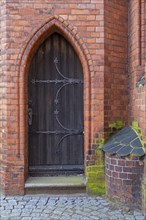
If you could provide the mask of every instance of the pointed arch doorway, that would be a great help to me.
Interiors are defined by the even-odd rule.
[[[65,38],[58,33],[54,33],[42,43],[35,54],[30,65],[28,85],[29,113],[29,121],[28,119],[29,127],[29,174],[33,176],[43,176],[65,174],[76,174],[84,172],[84,131],[83,86],[83,72],[81,63],[74,49]]]

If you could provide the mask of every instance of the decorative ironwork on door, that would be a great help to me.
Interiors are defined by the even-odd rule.
[[[82,65],[76,53],[71,45],[58,33],[54,33],[41,44],[32,60],[29,77],[28,86],[29,101],[28,106],[29,141],[29,169],[38,168],[41,173],[43,169],[44,176],[48,167],[56,166],[60,168],[69,166],[75,169],[81,165],[83,171],[84,157],[84,137],[83,92],[83,82]]]
[[[55,67],[57,72],[62,78],[63,79],[47,80],[42,80],[32,79],[31,82],[32,84],[41,83],[48,83],[46,84],[52,83],[57,84],[61,84],[55,96],[54,103],[56,104],[56,108],[54,112],[54,115],[57,122],[63,130],[41,131],[32,131],[32,133],[45,134],[54,134],[56,135],[61,134],[65,135],[59,141],[57,146],[59,147],[59,146],[64,139],[65,138],[71,135],[77,135],[85,133],[83,127],[79,129],[71,129],[64,126],[60,121],[58,117],[59,111],[58,107],[57,109],[57,105],[59,102],[59,94],[60,92],[65,86],[73,84],[79,84],[77,85],[83,84],[83,80],[81,79],[69,78],[64,76],[59,69],[57,63],[58,65],[58,61],[59,63],[57,56],[54,60]],[[29,113],[28,111],[29,117],[29,125],[32,125],[32,110],[33,109],[29,108]],[[28,102],[31,103],[31,101]]]

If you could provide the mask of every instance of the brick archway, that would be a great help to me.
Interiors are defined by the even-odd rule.
[[[84,149],[86,159],[87,151],[90,145],[91,128],[90,123],[91,110],[90,103],[91,100],[90,95],[91,95],[90,88],[91,88],[90,83],[90,76],[93,71],[93,67],[91,58],[87,48],[85,44],[75,29],[69,24],[60,17],[56,16],[53,16],[35,32],[35,34],[31,37],[24,50],[21,57],[19,73],[19,121],[18,119],[19,127],[19,143],[21,143],[21,148],[23,149],[24,161],[24,167],[25,179],[27,178],[28,168],[28,156],[27,158],[28,138],[27,113],[27,109],[28,109],[27,105],[28,101],[27,86],[29,67],[33,56],[40,45],[48,36],[55,32],[59,33],[66,38],[73,47],[78,55],[81,62],[83,68],[84,80],[84,116],[85,138],[84,144],[85,143]]]

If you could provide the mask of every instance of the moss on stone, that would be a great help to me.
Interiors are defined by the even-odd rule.
[[[109,124],[109,128],[118,130],[124,128],[125,126],[125,122],[121,120],[117,120],[114,122]]]
[[[146,140],[145,142],[143,135],[142,134],[141,127],[140,129],[139,125],[137,121],[133,121],[131,126],[132,128],[137,134],[140,138],[141,140],[141,142],[144,148],[146,147]]]
[[[101,182],[98,182],[94,183],[88,183],[88,187],[89,191],[90,194],[101,195],[105,195],[105,185],[100,183]]]
[[[112,130],[106,134],[108,134],[108,136],[106,140],[107,141],[120,130],[125,127],[125,122],[121,120],[117,120],[109,124],[109,128]]]
[[[97,157],[98,158],[95,162],[95,165],[89,166],[87,166],[86,171],[87,180],[88,192],[92,194],[101,195],[105,195],[106,188],[105,173],[104,156],[102,151],[98,148],[96,151]]]
[[[133,130],[135,130],[138,135],[138,136],[142,137],[141,129],[140,128],[137,121],[133,121],[131,127],[132,125]]]
[[[138,121],[132,121],[132,127],[136,127],[139,128]]]
[[[98,142],[99,146],[103,146],[106,142],[106,139],[104,138],[98,138]]]

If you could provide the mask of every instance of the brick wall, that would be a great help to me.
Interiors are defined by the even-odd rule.
[[[137,89],[136,84],[142,76],[146,76],[146,17],[145,13],[146,9],[146,2],[143,0],[129,0],[129,123],[133,120],[137,120],[139,123],[139,125],[142,129],[143,136],[146,141],[146,85],[142,88],[138,88]],[[146,195],[143,191],[144,199],[144,208],[146,205]],[[146,184],[144,183],[143,185],[143,189],[145,190],[146,188]],[[146,173],[146,162],[145,165],[144,172]],[[144,182],[145,182],[146,177],[145,173],[144,176]]]
[[[106,170],[107,190],[107,194],[111,199],[116,200],[132,208],[136,208],[141,207],[142,203],[142,182],[144,165],[143,161],[140,161],[139,158],[128,159],[124,159],[119,157],[106,155]]]
[[[143,134],[145,137],[146,133],[146,87],[140,88],[136,88],[136,84],[140,79],[141,77],[145,75],[146,77],[145,61],[146,57],[145,56],[145,30],[146,30],[145,26],[144,13],[146,5],[145,1],[143,0],[130,0],[129,3],[129,123],[133,120],[138,120],[139,124],[143,131]]]
[[[83,65],[85,86],[84,95],[85,131],[85,152],[86,164],[93,165],[97,157],[95,154],[97,150],[93,147],[94,138],[98,138],[100,133],[102,133],[108,128],[108,124],[118,119],[128,122],[128,101],[127,58],[127,36],[128,28],[127,24],[128,17],[127,13],[128,9],[127,0],[65,0],[37,0],[33,1],[25,0],[3,0],[1,3],[1,56],[0,71],[1,77],[0,98],[1,117],[0,121],[1,143],[0,147],[1,155],[0,160],[2,168],[1,170],[2,186],[6,194],[24,194],[24,181],[27,176],[28,166],[28,159],[27,155],[28,147],[27,141],[28,137],[27,118],[28,113],[27,108],[27,79],[31,58],[39,46],[52,32],[56,30],[63,34],[74,47]],[[144,105],[145,100],[144,95],[145,89],[138,90],[135,85],[138,76],[142,74],[144,70],[144,29],[141,30],[141,36],[139,35],[137,22],[139,17],[133,15],[138,12],[138,0],[129,0],[129,24],[131,24],[129,31],[129,61],[130,65],[129,72],[130,95],[129,104],[129,115],[130,121],[136,119],[140,122],[140,126],[145,130],[146,124]],[[139,65],[139,45],[136,41],[141,37],[141,55],[142,53],[141,65]]]
[[[128,78],[128,71],[127,67],[128,63],[128,51],[127,47],[128,41],[127,35],[128,31],[128,1],[126,0],[121,1],[117,0],[112,1],[108,0],[105,0],[104,11],[105,9],[105,64],[104,85],[105,89],[104,96],[104,108],[105,114],[104,118],[105,122],[105,127],[107,130],[109,123],[110,123],[120,119],[127,123],[128,119],[128,82],[127,84]]]
[[[7,141],[7,134],[6,136],[7,128],[7,119],[6,121],[7,115],[7,109],[6,102],[7,104],[6,82],[7,76],[6,78],[7,69],[7,65],[6,60],[7,56],[6,51],[6,21],[5,19],[6,7],[5,3],[1,1],[0,6],[1,7],[0,14],[0,23],[1,27],[0,36],[0,46],[1,44],[0,51],[0,93],[0,160],[3,160],[3,163],[1,163],[0,175],[1,179],[0,184],[0,189],[4,190],[5,178],[6,165],[7,157],[6,158],[7,151],[7,147],[6,149]]]
[[[55,28],[61,32],[70,42],[72,44],[79,55],[84,70],[85,86],[85,91],[84,95],[85,99],[85,149],[87,152],[90,147],[90,154],[92,154],[91,146],[94,138],[99,131],[103,131],[104,121],[103,102],[104,54],[104,25],[103,27],[104,11],[103,0],[98,1],[90,0],[49,0],[22,1],[16,0],[11,0],[7,1],[2,1],[2,13],[4,21],[2,22],[1,26],[6,29],[6,37],[3,35],[2,46],[5,54],[2,57],[1,64],[5,70],[3,78],[4,82],[2,90],[4,94],[2,99],[3,107],[1,131],[2,142],[1,151],[2,156],[1,161],[2,166],[7,165],[5,167],[7,174],[3,173],[3,178],[5,175],[5,194],[24,194],[24,180],[27,175],[28,164],[27,159],[27,76],[30,62],[32,56],[41,43]],[[92,156],[90,160],[95,159]]]

